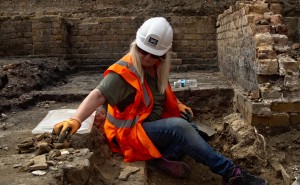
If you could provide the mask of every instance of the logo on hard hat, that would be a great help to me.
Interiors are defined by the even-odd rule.
[[[153,46],[156,46],[158,42],[158,40],[151,37],[149,37],[148,43]]]

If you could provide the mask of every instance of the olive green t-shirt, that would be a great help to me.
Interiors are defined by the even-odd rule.
[[[97,87],[102,93],[106,99],[108,103],[112,106],[117,106],[117,107],[121,112],[125,110],[126,106],[134,102],[134,98],[136,93],[135,88],[133,87],[124,80],[119,74],[112,72],[105,76],[105,77],[100,83]],[[163,109],[163,103],[165,99],[165,93],[161,94],[157,85],[157,78],[153,78],[148,75],[146,75],[144,79],[150,87],[154,101],[154,103],[152,111],[148,117],[145,121],[154,121],[160,119]]]

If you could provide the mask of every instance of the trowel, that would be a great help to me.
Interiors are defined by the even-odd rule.
[[[193,118],[191,113],[187,111],[187,113],[183,113],[182,111],[181,116],[181,117],[187,120],[188,122],[194,122],[197,127],[199,131],[198,131],[200,135],[201,135],[203,139],[207,141],[210,138],[215,134],[216,134],[216,131],[212,128],[202,123],[197,122],[193,121],[192,121],[192,117]]]
[[[199,133],[202,137],[203,139],[207,141],[209,139],[214,135],[216,134],[216,131],[212,128],[202,123],[194,123],[196,124],[198,129],[199,129]]]
[[[300,185],[300,178],[298,178],[291,184],[294,185]]]

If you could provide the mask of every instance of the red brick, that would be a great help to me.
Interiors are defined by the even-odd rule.
[[[257,125],[264,126],[286,126],[290,125],[289,119],[289,115],[286,113],[278,113],[280,114],[262,115],[252,115],[250,124],[254,126],[259,126]]]
[[[271,111],[282,112],[296,112],[296,113],[300,112],[300,101],[296,101],[298,102],[273,102],[271,105]]]
[[[294,113],[290,114],[290,124],[293,125],[299,125],[300,123],[300,114],[298,113]]]

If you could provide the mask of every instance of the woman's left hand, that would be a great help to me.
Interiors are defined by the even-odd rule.
[[[193,113],[191,108],[181,103],[179,103],[178,106],[181,113],[181,117],[189,122],[191,122],[193,117]]]

